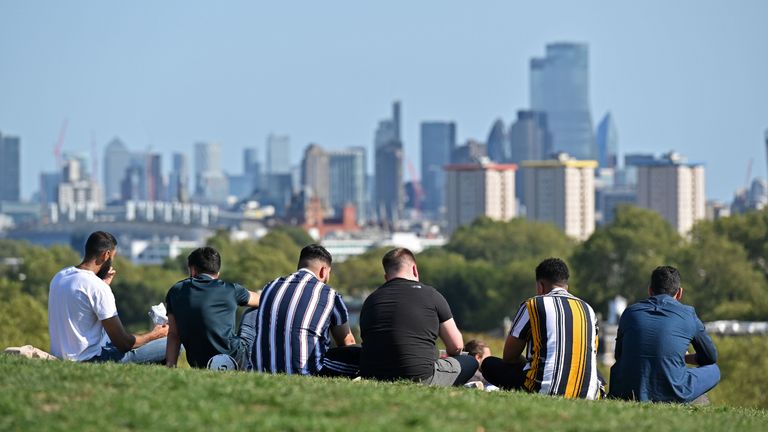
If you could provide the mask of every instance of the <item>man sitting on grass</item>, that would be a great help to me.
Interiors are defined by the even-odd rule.
[[[311,375],[356,376],[360,347],[353,347],[355,340],[348,323],[348,312],[341,295],[328,285],[331,272],[332,257],[324,247],[312,243],[301,250],[296,272],[276,279],[266,285],[263,292],[259,309],[246,312],[243,317],[240,331],[243,338],[252,341],[250,368],[257,372]],[[337,347],[331,350],[331,336]]]
[[[679,271],[673,267],[663,265],[652,272],[648,299],[635,303],[625,310],[620,318],[615,349],[616,362],[611,369],[610,392],[609,396],[622,399],[659,402],[692,402],[716,386],[720,378],[720,372],[717,363],[717,350],[693,307],[679,303],[683,293]],[[695,354],[687,354],[688,345],[694,346]],[[687,368],[686,363],[699,366],[696,368]]]
[[[86,241],[83,261],[77,266],[65,268],[57,273],[50,283],[48,309],[48,318],[51,353],[62,360],[131,363],[160,363],[165,359],[167,326],[156,325],[149,333],[135,335],[128,332],[119,318],[114,295],[110,286],[117,272],[112,268],[113,259],[117,253],[117,240],[109,232],[98,231],[91,234]]]
[[[225,354],[233,358],[240,369],[244,369],[247,351],[245,342],[235,334],[235,330],[237,306],[246,306],[256,307],[259,303],[259,294],[247,290],[238,284],[226,282],[219,279],[221,257],[215,249],[210,247],[203,247],[195,250],[189,255],[187,260],[190,277],[175,284],[168,292],[166,298],[169,327],[166,366],[176,367],[181,345],[185,347],[187,360],[191,367],[206,368],[211,357],[221,354]]]
[[[435,288],[420,282],[415,257],[409,249],[397,248],[388,252],[382,259],[386,282],[367,297],[362,308],[360,318],[360,329],[363,342],[360,364],[360,376],[382,380],[410,380],[438,386],[461,386],[471,378],[478,368],[478,361],[470,355],[460,355],[463,347],[463,338],[453,318],[450,307],[445,299]],[[444,343],[449,357],[439,358],[435,342],[438,335]]]
[[[503,350],[503,359],[492,357],[484,359],[481,370],[486,380],[495,386],[505,389],[522,389],[529,392],[575,398],[598,399],[600,391],[600,381],[596,367],[597,337],[597,321],[593,310],[587,303],[568,292],[569,271],[567,265],[559,258],[550,258],[541,262],[536,268],[536,296],[523,302],[517,313]],[[527,357],[522,359],[521,355],[527,346]]]

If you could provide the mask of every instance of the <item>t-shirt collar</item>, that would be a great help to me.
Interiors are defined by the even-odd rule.
[[[301,271],[305,271],[311,274],[314,278],[319,280],[319,277],[311,270],[307,268],[302,268],[298,270]]]
[[[199,273],[193,278],[196,279],[200,279],[210,281],[210,280],[214,280],[216,278],[211,275],[203,273]]]

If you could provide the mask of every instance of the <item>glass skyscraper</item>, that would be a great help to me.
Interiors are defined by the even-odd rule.
[[[596,135],[596,142],[598,154],[598,163],[601,168],[616,168],[618,159],[618,134],[610,111],[603,118],[598,125]]]
[[[573,43],[555,43],[546,45],[546,57],[530,59],[530,104],[532,110],[546,113],[550,132],[552,134],[554,152],[565,152],[578,159],[597,159],[597,153],[590,110],[589,87],[588,45]]]
[[[3,136],[0,133],[0,201],[9,201],[16,202],[20,200],[20,138],[11,136]]]
[[[451,162],[451,156],[456,146],[456,124],[452,122],[422,122],[420,131],[421,149],[421,179],[424,198],[422,205],[422,210],[435,212],[444,206],[445,175],[443,168]]]

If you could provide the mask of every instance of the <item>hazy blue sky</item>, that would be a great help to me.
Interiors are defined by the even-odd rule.
[[[391,100],[402,100],[406,157],[419,168],[419,122],[426,120],[456,120],[460,139],[475,138],[485,140],[493,120],[501,116],[508,125],[517,110],[528,106],[528,60],[543,53],[546,42],[585,41],[590,47],[591,105],[595,123],[608,109],[614,114],[620,137],[620,151],[662,152],[674,148],[693,160],[707,164],[707,196],[730,200],[734,189],[744,184],[749,160],[754,159],[753,175],[766,176],[766,158],[763,137],[768,121],[768,1],[503,1],[391,1],[280,2],[34,1],[0,1],[0,132],[22,137],[22,194],[28,197],[37,187],[37,172],[55,167],[52,149],[64,118],[70,119],[64,151],[90,151],[93,137],[101,150],[109,139],[119,135],[132,149],[187,150],[191,158],[194,141],[211,140],[222,143],[224,170],[238,174],[242,147],[263,145],[269,132],[290,134],[295,161],[306,144],[313,141],[330,148],[357,145],[371,147],[377,121],[389,115]]]

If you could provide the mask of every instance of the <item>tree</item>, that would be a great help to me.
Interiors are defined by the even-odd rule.
[[[725,235],[719,234],[713,224],[705,222],[696,225],[691,234],[691,241],[681,252],[681,269],[682,284],[685,289],[682,301],[694,305],[698,314],[703,320],[726,319],[746,319],[763,320],[768,314],[768,284],[762,274],[750,264],[746,250],[739,244],[728,239]]]
[[[683,238],[658,214],[652,211],[630,206],[619,206],[613,222],[595,231],[590,238],[577,247],[572,257],[572,279],[571,290],[588,302],[597,310],[607,311],[607,302],[619,294],[631,303],[647,297],[647,291],[650,275],[653,269],[660,265],[675,265],[679,262],[678,253],[684,244]]]
[[[531,258],[541,260],[552,256],[563,257],[569,257],[575,245],[574,241],[568,237],[554,225],[530,221],[518,218],[508,222],[494,221],[486,217],[480,217],[470,225],[458,228],[444,249],[460,254],[468,260],[484,260],[497,265],[504,266],[510,263]]]

